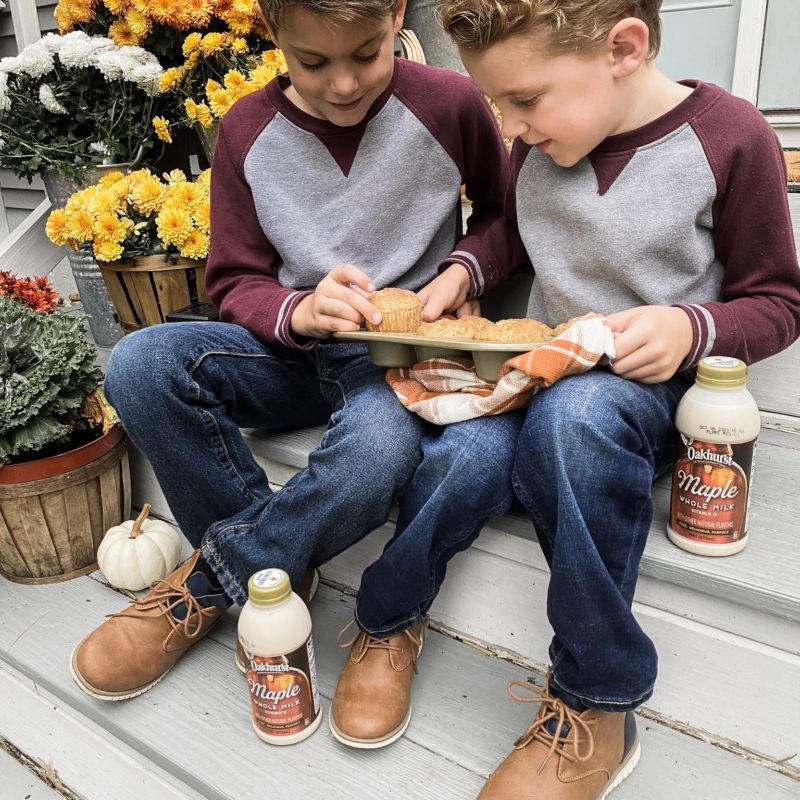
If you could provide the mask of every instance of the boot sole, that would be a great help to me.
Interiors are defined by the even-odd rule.
[[[320,582],[319,570],[315,568],[313,571],[312,585],[309,591],[309,603],[312,600],[316,593]],[[245,675],[247,671],[246,665],[239,660],[235,647],[234,654],[235,652],[235,662],[238,669]],[[238,636],[237,641],[238,643]]]
[[[75,663],[77,651],[83,643],[82,640],[73,650],[70,657],[70,672],[74,681],[83,692],[96,699],[109,702],[113,702],[135,698],[146,692],[157,684],[168,674],[172,667],[170,667],[149,683],[135,689],[122,692],[106,692],[95,687],[88,683],[80,673]],[[222,615],[213,622],[202,636],[204,637],[215,627]]]
[[[629,756],[620,766],[616,773],[612,778],[610,783],[601,796],[600,800],[606,800],[609,794],[623,782],[633,772],[639,761],[641,753],[641,749],[640,742],[637,735],[637,738]]]
[[[407,716],[401,725],[396,729],[380,739],[361,739],[347,736],[340,732],[336,727],[333,718],[329,714],[329,728],[333,737],[341,743],[349,747],[359,749],[378,749],[389,745],[395,742],[404,734],[410,723],[412,713],[412,709],[410,705]]]

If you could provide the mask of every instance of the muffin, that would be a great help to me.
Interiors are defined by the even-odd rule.
[[[482,332],[479,340],[486,341],[509,343],[532,343],[548,340],[551,335],[551,329],[546,325],[536,320],[528,319],[505,319],[497,322],[493,327]]]
[[[442,318],[430,323],[422,322],[417,332],[421,336],[440,338],[452,338],[474,340],[480,338],[483,332],[493,327],[493,323],[481,317],[469,316],[457,319],[451,318]]]
[[[388,333],[415,333],[421,322],[421,305],[417,294],[411,291],[398,288],[385,288],[370,295],[368,299],[382,313],[382,322],[377,325],[366,319],[367,330]]]
[[[567,321],[562,323],[555,327],[552,331],[552,335],[555,337],[559,336],[576,322],[583,318],[581,316],[576,316]]]

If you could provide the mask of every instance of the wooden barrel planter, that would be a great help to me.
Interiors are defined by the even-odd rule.
[[[121,426],[116,425],[100,438],[64,454],[0,468],[0,575],[14,582],[29,584],[55,583],[83,575],[97,569],[97,549],[106,531],[129,517],[131,500],[127,438]]]
[[[115,307],[120,324],[126,333],[163,322],[171,311],[199,302],[208,303],[209,299],[205,289],[205,261],[178,257],[169,259],[164,255],[152,255],[120,260],[113,262],[99,262],[99,268]]]

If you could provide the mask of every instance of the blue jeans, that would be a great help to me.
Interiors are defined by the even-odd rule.
[[[141,330],[120,340],[110,357],[105,384],[107,396],[121,417],[133,442],[148,457],[175,518],[192,545],[200,547],[228,595],[240,605],[247,599],[247,582],[253,571],[272,566],[285,569],[296,587],[308,567],[321,565],[384,523],[406,490],[396,534],[382,557],[367,570],[358,600],[359,622],[370,633],[397,631],[414,624],[431,603],[444,575],[443,554],[475,537],[481,521],[511,502],[509,460],[502,498],[441,482],[442,463],[450,450],[472,459],[483,446],[483,437],[471,436],[472,423],[439,430],[403,408],[385,381],[385,370],[372,364],[363,345],[325,343],[308,352],[268,345],[241,327],[225,323],[169,323]],[[281,429],[328,423],[319,447],[310,453],[308,467],[299,471],[281,490],[274,492],[243,439],[239,427]]]
[[[551,573],[547,599],[547,613],[554,632],[550,650],[552,665],[550,684],[554,693],[605,711],[631,710],[651,697],[657,671],[657,651],[632,614],[631,608],[641,558],[653,516],[651,493],[653,479],[671,467],[675,433],[673,418],[679,401],[694,379],[692,374],[683,373],[661,384],[643,384],[623,379],[608,372],[597,370],[563,380],[533,397],[519,440],[513,470],[513,488],[532,518]]]

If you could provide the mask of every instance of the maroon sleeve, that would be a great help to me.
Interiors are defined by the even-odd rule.
[[[259,93],[243,98],[221,123],[211,170],[211,243],[206,272],[206,283],[209,296],[219,310],[221,319],[244,327],[266,342],[305,349],[313,347],[315,340],[294,338],[289,327],[292,314],[300,300],[308,294],[284,287],[279,283],[277,272],[280,256],[265,235],[258,218],[251,190],[244,176],[244,159],[253,141],[275,114],[264,111],[264,98]]]
[[[453,262],[462,264],[470,274],[471,296],[480,295],[503,278],[505,274],[483,246],[483,238],[493,223],[502,218],[504,196],[509,182],[508,153],[489,105],[470,79],[453,71],[421,66],[410,62],[401,62],[402,76],[396,94],[430,130],[459,169],[468,197],[472,203],[472,212],[467,222],[467,234],[457,242],[452,255],[443,261],[440,269]],[[454,125],[453,112],[458,115]]]
[[[751,363],[775,354],[789,346],[800,334],[800,274],[788,202],[786,169],[780,145],[774,132],[758,111],[745,101],[725,95],[713,108],[692,123],[705,151],[717,184],[717,196],[712,208],[715,251],[725,270],[721,288],[721,301],[682,307],[689,315],[693,325],[693,346],[684,366],[691,366],[706,355],[730,355]]]
[[[482,237],[481,246],[486,262],[495,265],[495,269],[500,281],[517,272],[532,272],[531,261],[519,232],[516,202],[516,186],[521,168],[530,150],[531,146],[518,139],[513,144],[510,161],[510,170],[511,176],[506,189],[504,200],[504,212],[502,217],[491,224]]]

